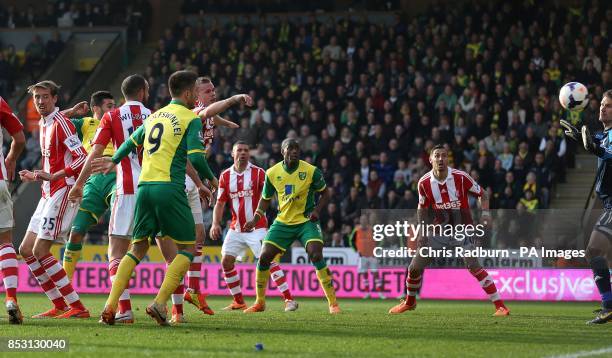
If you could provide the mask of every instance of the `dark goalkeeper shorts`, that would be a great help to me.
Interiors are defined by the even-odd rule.
[[[184,188],[178,185],[170,184],[147,184],[139,186],[137,191],[134,223],[133,241],[136,242],[156,237],[160,232],[162,237],[167,237],[179,244],[195,244],[195,225],[191,210]]]
[[[115,191],[116,177],[116,172],[106,174],[97,174],[90,177],[83,188],[83,198],[76,216],[72,225],[72,230],[81,234],[85,234],[91,226],[96,224],[100,218],[110,206]]]
[[[604,208],[603,212],[596,223],[594,229],[595,230],[603,234],[608,237],[608,239],[612,240],[612,208]]]

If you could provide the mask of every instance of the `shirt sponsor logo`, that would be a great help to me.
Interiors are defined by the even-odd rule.
[[[461,208],[461,201],[450,201],[452,202],[440,203],[441,204],[436,203],[435,206],[436,209],[454,209]]]
[[[243,190],[238,192],[230,193],[229,195],[231,199],[247,197],[252,197],[253,195],[253,190]]]

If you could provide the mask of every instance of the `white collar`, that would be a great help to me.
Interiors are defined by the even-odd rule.
[[[59,111],[59,107],[55,107],[54,111],[48,115],[44,117],[41,117],[45,126],[49,125],[52,123],[53,123],[54,118]]]
[[[128,100],[130,101],[126,101],[122,106],[126,106],[135,105],[143,106],[143,104],[141,102],[133,100]]]
[[[235,165],[234,163],[231,167],[231,172],[237,174],[237,175],[241,175],[245,173],[246,171],[252,167],[252,166],[251,162],[248,162],[246,167],[244,171],[240,172],[236,171],[235,169]]]
[[[447,172],[447,176],[444,180],[440,181],[434,177],[433,168],[431,171],[431,181],[437,183],[441,185],[445,184],[447,180],[452,176],[451,171],[454,170],[450,167],[449,166]]]

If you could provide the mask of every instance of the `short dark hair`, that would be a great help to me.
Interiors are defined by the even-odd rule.
[[[291,138],[287,138],[283,140],[281,144],[281,150],[286,148],[290,146],[298,146],[296,147],[300,148],[299,142],[295,139]]]
[[[194,86],[198,76],[195,72],[186,70],[181,70],[173,73],[169,78],[168,83],[169,91],[172,97],[178,97],[182,95],[186,91]]]
[[[123,95],[126,99],[130,99],[136,96],[137,92],[142,89],[146,89],[146,79],[140,75],[136,74],[128,76],[124,79],[121,85],[121,90]]]
[[[431,149],[430,154],[431,155],[435,150],[444,149],[442,150],[447,150],[447,148],[442,144],[437,144]]]
[[[114,99],[113,95],[108,91],[98,91],[96,92],[95,92],[91,95],[90,104],[92,107],[95,106],[99,106],[99,107],[103,105],[105,99]]]
[[[610,89],[605,92],[604,93],[602,97],[603,98],[608,97],[606,98],[612,99],[612,89]]]
[[[250,146],[246,141],[242,140],[237,140],[233,145],[232,147],[235,147],[239,145],[245,145],[249,146],[250,149]]]
[[[54,82],[54,81],[49,80],[45,80],[40,82],[39,82],[28,87],[28,92],[29,94],[33,94],[35,89],[40,88],[49,90],[51,95],[56,97],[61,87]]]
[[[212,83],[212,81],[210,77],[206,76],[201,76],[203,77],[198,77],[196,81],[196,84],[205,84]]]

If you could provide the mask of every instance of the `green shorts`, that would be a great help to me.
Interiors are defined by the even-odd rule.
[[[172,184],[147,184],[139,186],[137,191],[134,223],[133,241],[136,242],[148,239],[153,239],[159,233],[164,237],[170,238],[178,244],[191,244],[195,243],[195,225],[194,221],[184,188],[178,185]]]
[[[105,212],[109,207],[115,192],[116,178],[115,172],[107,174],[97,174],[90,177],[83,188],[83,198],[76,216],[72,225],[72,230],[81,234],[85,234],[91,226],[97,223]]]
[[[318,242],[323,243],[320,222],[315,223],[310,221],[307,221],[301,224],[289,225],[281,223],[275,220],[269,229],[266,236],[263,241],[264,243],[268,243],[284,251],[291,247],[291,246],[295,240],[299,240],[302,244],[305,249],[309,242]]]

